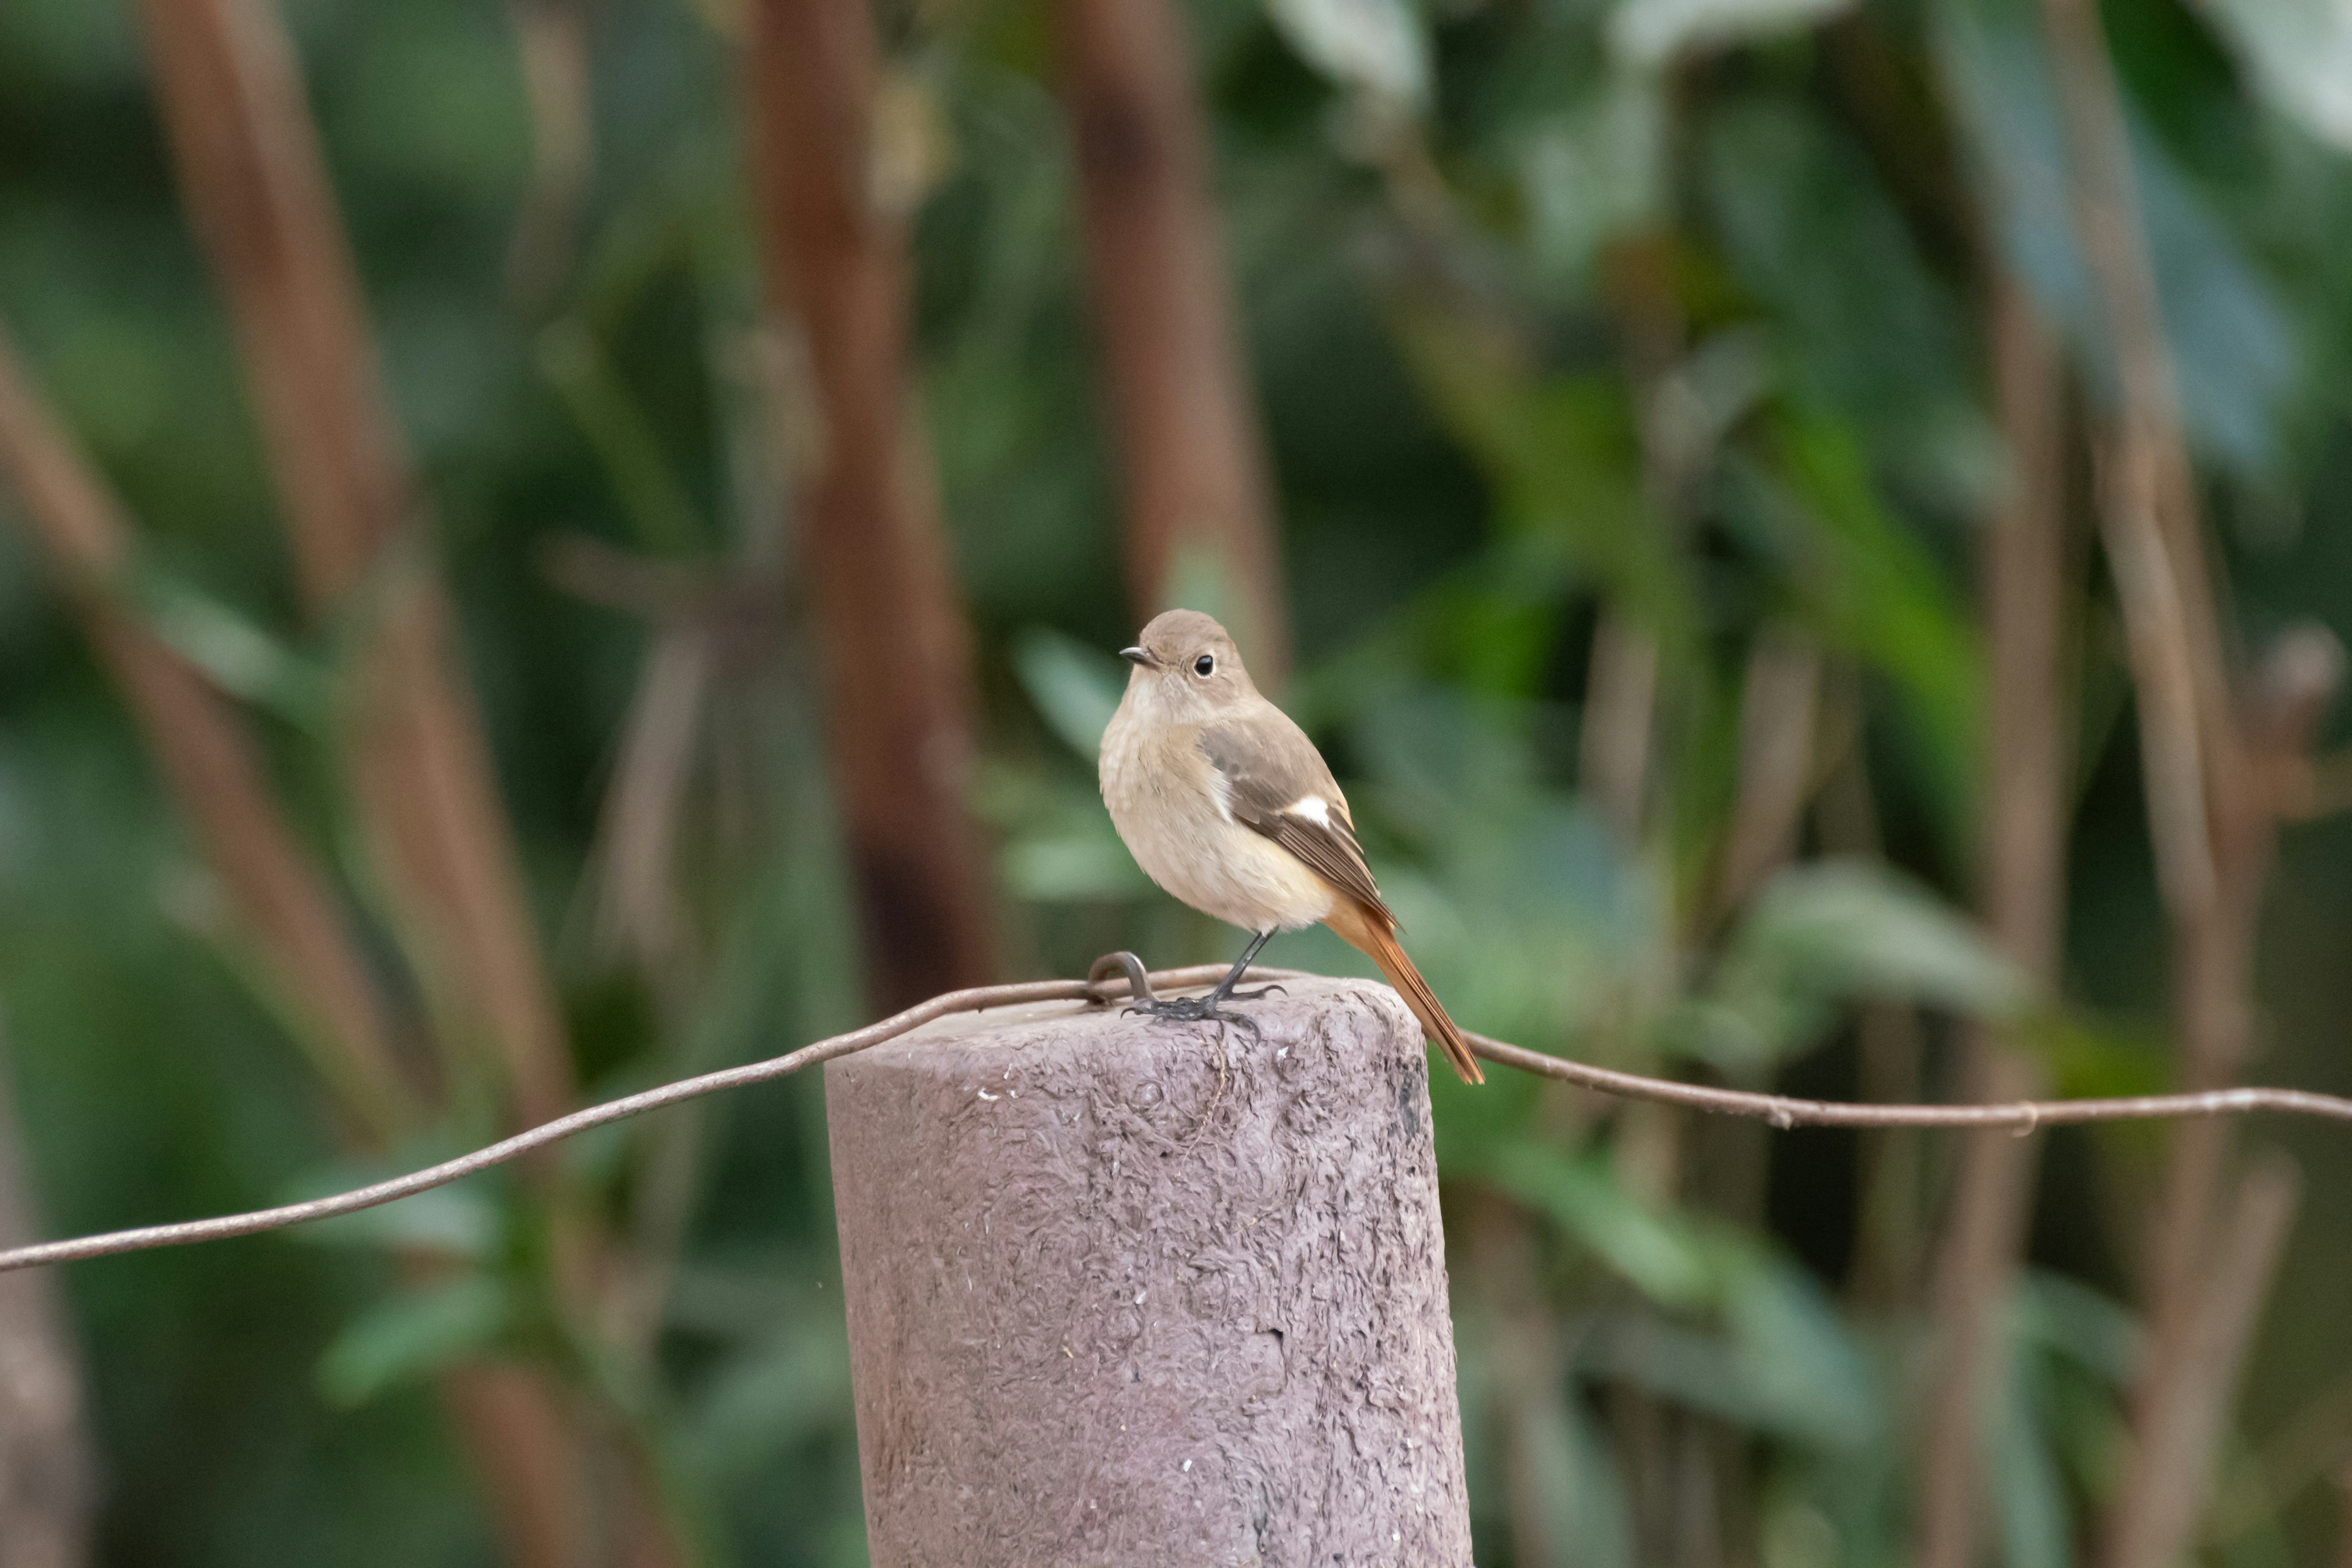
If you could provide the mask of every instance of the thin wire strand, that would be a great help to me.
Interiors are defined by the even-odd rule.
[[[152,1226],[23,1247],[0,1253],[0,1273],[145,1249],[240,1237],[359,1212],[453,1183],[586,1131],[702,1096],[782,1078],[807,1067],[876,1047],[940,1017],[996,1006],[1073,999],[1108,1005],[1126,994],[1147,1000],[1152,988],[1184,989],[1222,979],[1227,966],[1213,964],[1155,972],[1145,984],[1140,964],[1123,952],[1098,959],[1089,980],[1054,980],[977,987],[944,994],[874,1024],[763,1061],[699,1075],[579,1110],[442,1163],[344,1193],[249,1213]],[[1983,1104],[1874,1105],[1797,1099],[1655,1079],[1555,1057],[1475,1034],[1465,1035],[1475,1053],[1486,1060],[1612,1096],[1761,1120],[1779,1129],[1808,1126],[2012,1129],[2021,1136],[2050,1125],[2256,1112],[2299,1114],[2352,1122],[2352,1100],[2291,1089],[2242,1088],[2200,1093]],[[1319,978],[1303,972],[1252,966],[1251,977],[1278,981]]]

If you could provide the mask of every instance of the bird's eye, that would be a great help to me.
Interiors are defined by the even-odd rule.
[[[1197,676],[1205,679],[1213,675],[1215,668],[1215,661],[1213,655],[1202,653],[1195,661],[1193,667]]]

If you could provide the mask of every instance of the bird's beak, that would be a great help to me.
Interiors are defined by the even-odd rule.
[[[1121,650],[1120,657],[1139,667],[1149,667],[1157,661],[1149,650],[1141,647],[1131,647]]]

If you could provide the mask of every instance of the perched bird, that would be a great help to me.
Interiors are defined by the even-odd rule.
[[[1233,989],[1273,933],[1321,922],[1373,959],[1465,1082],[1483,1082],[1483,1075],[1462,1035],[1396,939],[1397,922],[1379,893],[1353,829],[1349,807],[1326,763],[1300,728],[1255,688],[1228,633],[1210,616],[1180,608],[1158,616],[1122,655],[1133,667],[1121,701],[1102,739],[1100,788],[1116,828],[1141,868],[1160,887],[1197,910],[1255,933],[1232,971],[1204,997],[1156,1002],[1144,1009],[1157,1016],[1190,1019],[1223,1017],[1220,1004],[1265,994]]]

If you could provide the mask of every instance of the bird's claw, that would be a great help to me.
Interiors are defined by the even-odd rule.
[[[1255,1039],[1263,1040],[1262,1034],[1255,1020],[1244,1015],[1222,1010],[1220,1001],[1248,999],[1262,993],[1236,994],[1222,999],[1214,996],[1160,999],[1133,1004],[1122,1010],[1123,1015],[1139,1014],[1161,1021],[1229,1023],[1247,1029]]]

